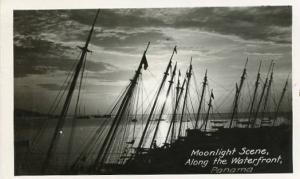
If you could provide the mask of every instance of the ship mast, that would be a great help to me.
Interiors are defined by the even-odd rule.
[[[171,137],[170,135],[171,140],[170,143],[172,143],[172,139],[174,135],[175,121],[176,123],[177,110],[179,106],[180,100],[183,93],[185,84],[186,82],[186,78],[185,78],[181,87],[180,86],[179,75],[178,77],[178,81],[176,89],[176,95],[175,99],[176,99],[175,105],[172,117],[168,130],[165,140],[165,142],[163,143],[167,144],[168,137],[171,131]]]
[[[269,68],[266,79],[265,80],[263,87],[262,92],[260,96],[260,97],[257,108],[255,113],[254,118],[252,122],[252,125],[250,126],[254,127],[258,114],[262,100],[263,100],[264,95],[268,80],[270,71],[272,66],[273,66],[273,61],[272,61]]]
[[[195,127],[194,129],[197,129],[198,128],[198,124],[200,116],[201,109],[204,95],[206,86],[207,84],[207,71],[206,69],[204,80],[202,84],[202,90],[199,106],[198,108],[196,120]]]
[[[179,125],[178,138],[181,136],[181,131],[183,119],[184,114],[186,106],[187,97],[189,90],[189,86],[192,73],[192,57],[190,61],[189,71],[186,73],[187,79],[186,89],[184,99],[182,108],[182,112],[180,121]]]
[[[105,138],[103,143],[93,164],[91,170],[95,170],[96,171],[98,166],[100,166],[101,167],[104,163],[109,150],[111,146],[113,140],[115,136],[120,123],[123,116],[125,112],[132,97],[132,95],[134,91],[143,66],[144,66],[145,71],[147,69],[148,65],[146,58],[146,53],[149,47],[150,43],[149,41],[148,44],[145,51],[144,50],[143,56],[141,60],[137,70],[133,78],[130,83],[127,91],[122,101],[115,117]]]
[[[260,71],[262,62],[261,60],[259,66],[256,80],[255,85],[255,87],[252,100],[250,108],[248,123],[248,129],[250,126],[251,118],[252,112],[253,114],[253,109],[256,97],[257,90],[259,85],[260,75]]]
[[[273,79],[273,72],[274,64],[273,62],[272,69],[270,77],[267,88],[265,99],[262,113],[262,117],[261,121],[262,120],[261,122],[265,121],[264,120],[264,115],[267,107],[268,101],[270,94],[271,87]]]
[[[282,102],[284,96],[287,89],[288,82],[289,76],[288,77],[286,81],[280,97],[280,99],[277,106],[274,119],[273,124],[274,127],[275,125],[275,124],[277,120],[277,118],[279,111],[280,106]]]
[[[174,78],[176,74],[177,63],[176,63],[172,73],[171,78],[169,82],[169,85],[167,91],[165,100],[161,109],[159,117],[157,123],[154,133],[150,146],[151,149],[152,147],[155,139],[159,128],[159,125],[161,121],[162,117],[165,107],[166,103],[167,103],[168,97],[172,88],[170,87],[172,87]]]
[[[55,128],[55,130],[50,143],[49,147],[47,151],[45,160],[42,167],[42,172],[44,173],[49,164],[50,160],[52,157],[59,138],[61,132],[66,119],[66,117],[71,101],[76,85],[78,77],[84,63],[87,52],[91,52],[88,48],[94,29],[95,24],[100,11],[101,10],[98,10],[95,17],[91,28],[87,39],[85,43],[84,47],[80,47],[81,51],[81,55],[79,61],[76,66],[74,75],[71,82],[66,99],[59,117],[58,122]]]
[[[207,131],[207,125],[209,117],[211,106],[212,108],[212,99],[214,99],[213,90],[211,90],[211,93],[209,102],[208,107],[209,105],[208,110],[205,118],[205,122],[204,131]]]
[[[233,120],[237,112],[238,104],[239,99],[242,87],[245,79],[246,73],[246,67],[248,62],[248,58],[247,58],[244,68],[243,73],[241,77],[240,84],[238,88],[237,87],[238,91],[237,89],[234,102],[233,112],[232,113],[230,122],[229,127],[230,129],[232,126]]]
[[[169,69],[171,68],[172,60],[174,53],[177,53],[176,45],[174,48],[171,56],[167,67],[164,73],[163,79],[162,80],[159,89],[155,98],[154,103],[151,110],[149,115],[144,129],[142,134],[141,138],[137,147],[137,151],[139,151],[141,148],[147,131],[155,108],[159,97],[162,89],[164,85],[168,75],[169,75]]]

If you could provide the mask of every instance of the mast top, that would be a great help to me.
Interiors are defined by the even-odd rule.
[[[146,53],[149,47],[150,43],[150,41],[149,41],[145,50],[144,53]]]
[[[287,77],[287,81],[286,79],[287,82],[291,73],[289,73]]]
[[[191,56],[190,63],[189,73],[191,73],[192,67],[192,58]]]
[[[88,46],[91,39],[92,34],[94,30],[94,27],[96,23],[98,16],[100,12],[100,9],[98,9],[95,17],[93,21],[93,23],[91,28],[86,42],[84,48],[86,50],[88,50]]]
[[[275,64],[273,61],[272,66],[272,72],[273,74]]]
[[[172,55],[171,55],[169,64],[170,64],[174,55],[175,52],[177,55],[177,48],[176,44],[173,50]]]
[[[96,15],[94,19],[92,27],[93,26],[94,27],[97,19],[100,12],[100,9],[98,9]]]
[[[272,60],[268,70],[267,77],[266,79],[268,79],[270,72],[272,69],[273,64],[273,60]]]
[[[244,68],[246,68],[248,62],[248,58],[247,56],[246,62]]]
[[[177,47],[176,44],[173,50],[177,55]]]

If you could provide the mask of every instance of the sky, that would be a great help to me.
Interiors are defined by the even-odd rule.
[[[250,99],[251,91],[254,84],[260,60],[262,61],[261,73],[263,82],[272,59],[275,63],[272,93],[276,96],[272,99],[277,102],[286,79],[291,72],[292,66],[292,8],[288,6],[271,7],[266,6],[262,7],[171,8],[149,9],[101,9],[89,48],[93,52],[88,54],[85,74],[80,101],[81,107],[86,109],[86,113],[105,113],[133,76],[148,42],[151,42],[147,55],[149,67],[143,74],[143,83],[150,96],[161,79],[175,44],[178,53],[174,55],[173,61],[177,63],[184,75],[192,58],[194,82],[192,90],[199,90],[206,68],[208,72],[209,89],[213,89],[215,96],[215,104],[221,112],[228,112],[233,100],[232,92],[239,81],[247,58],[249,59],[247,66],[247,75],[244,87],[250,89],[245,94],[245,99]],[[73,65],[77,62],[80,52],[77,46],[83,46],[97,10],[87,9],[85,10],[20,10],[14,11],[14,100],[16,109],[25,109],[45,113],[47,112]],[[282,105],[285,110],[291,110],[291,101],[285,100]],[[291,87],[286,96],[291,96]],[[289,81],[291,85],[291,75]]]

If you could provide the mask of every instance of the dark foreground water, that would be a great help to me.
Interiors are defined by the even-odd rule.
[[[23,116],[21,117],[15,117],[15,175],[33,175],[41,173],[41,167],[45,158],[45,154],[49,145],[57,120],[52,118],[42,117]],[[101,128],[102,134],[93,144],[95,147],[90,153],[90,157],[86,161],[86,165],[90,164],[96,156],[100,146],[109,127],[105,121],[112,120],[108,118],[103,118],[89,117],[89,118],[76,119],[76,126],[73,130],[73,136],[74,140],[70,143],[70,135],[72,127],[71,118],[67,120],[64,128],[60,132],[60,138],[58,142],[56,150],[50,163],[51,170],[59,173],[67,168],[75,161],[79,154],[86,145],[98,128]],[[135,142],[129,146],[131,151],[132,149],[137,146],[140,137],[139,137],[144,126],[146,117],[144,117],[134,124],[129,121],[126,128],[121,127],[116,140],[114,143],[114,147],[108,159],[108,162],[117,163],[122,153],[130,144],[125,143],[134,140]],[[163,120],[160,125],[156,140],[158,146],[161,146],[164,141],[170,124],[168,120]],[[223,123],[225,128],[229,126],[228,114],[222,115],[214,115],[208,124],[207,129],[212,131],[213,130],[214,121],[219,121],[219,123]],[[194,126],[190,116],[184,116],[183,133],[187,129],[192,129]],[[145,141],[144,146],[148,148],[156,121],[152,121]],[[277,124],[290,123],[288,119],[288,114],[283,114],[277,120]],[[249,120],[244,116],[240,115],[238,120],[243,121]],[[238,127],[243,127],[243,124],[237,124]],[[259,125],[260,121],[259,119],[256,125]],[[165,119],[169,118],[165,115]],[[179,115],[177,119],[181,119]],[[118,143],[122,140],[122,144]]]

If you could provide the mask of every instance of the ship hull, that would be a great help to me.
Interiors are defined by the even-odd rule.
[[[221,129],[216,132],[203,132],[199,130],[187,130],[187,136],[176,140],[172,145],[168,146],[159,147],[151,149],[147,152],[137,154],[127,161],[123,167],[119,167],[117,173],[130,174],[186,174],[190,173],[209,174],[232,173],[287,173],[292,172],[292,136],[291,128],[287,126],[281,126],[279,127],[245,128]],[[111,170],[111,174],[115,173]]]

